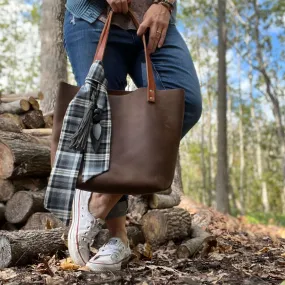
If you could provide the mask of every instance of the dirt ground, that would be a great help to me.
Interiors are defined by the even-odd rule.
[[[149,254],[140,255],[135,251],[132,259],[126,268],[117,273],[107,273],[95,274],[86,270],[86,268],[77,268],[66,259],[66,253],[60,253],[52,257],[41,257],[30,266],[4,269],[0,271],[0,284],[19,285],[37,284],[58,285],[68,284],[73,285],[99,284],[132,285],[156,285],[177,284],[204,285],[211,284],[246,285],[281,284],[285,279],[285,241],[284,237],[285,229],[272,226],[248,225],[242,220],[223,215],[205,207],[195,204],[186,199],[182,201],[180,206],[189,210],[193,216],[193,222],[197,223],[217,237],[218,245],[204,258],[197,256],[190,259],[177,259],[175,253],[178,245],[172,241],[152,252],[152,259],[148,258]]]

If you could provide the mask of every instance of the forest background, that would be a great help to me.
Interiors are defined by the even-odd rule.
[[[179,0],[178,19],[177,26],[188,45],[200,80],[203,103],[203,113],[199,122],[182,141],[180,151],[184,192],[196,201],[236,216],[245,216],[249,222],[256,223],[275,224],[285,226],[285,133],[284,129],[285,109],[285,32],[285,3],[281,0],[268,1],[264,0],[228,0],[223,16],[222,9],[218,9],[218,1],[198,0]],[[5,94],[29,92],[41,88],[41,33],[42,8],[45,7],[40,0],[0,0],[0,93]],[[75,83],[69,63],[68,65],[68,82]],[[223,53],[226,59],[224,67],[218,59]],[[218,35],[222,30],[224,37],[223,44],[218,39]]]

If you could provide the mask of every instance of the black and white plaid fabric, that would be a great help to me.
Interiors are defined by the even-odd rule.
[[[83,159],[82,180],[84,182],[91,178],[104,172],[109,170],[111,135],[111,113],[107,91],[107,81],[105,78],[103,67],[101,61],[95,61],[92,65],[86,78],[85,83],[71,102],[68,107],[65,115],[54,163],[49,180],[45,198],[45,207],[61,220],[67,225],[69,223],[73,199],[80,167]],[[75,150],[70,147],[72,138],[78,129],[82,120],[88,109],[91,103],[91,97],[96,98],[96,107],[103,110],[100,122],[101,137],[99,146],[95,154],[94,146],[92,143],[90,132],[88,135],[87,144],[85,150]]]

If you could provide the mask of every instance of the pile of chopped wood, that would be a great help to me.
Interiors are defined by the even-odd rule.
[[[43,94],[40,92],[20,95],[8,95],[0,97],[0,201],[0,229],[5,230],[10,230],[22,228],[28,229],[32,229],[39,226],[40,220],[44,223],[43,217],[51,215],[46,213],[44,215],[34,214],[40,212],[44,212],[43,202],[44,196],[44,191],[51,168],[50,163],[50,139],[52,123],[52,114],[43,115],[39,105],[39,100],[43,99]]]
[[[0,268],[27,263],[40,254],[50,254],[66,248],[65,242],[62,238],[67,232],[59,220],[45,210],[43,204],[46,186],[51,169],[50,160],[50,138],[52,123],[52,113],[43,115],[39,107],[38,101],[43,94],[39,93],[34,95],[28,94],[24,96],[2,96],[0,106],[0,250],[3,254],[0,260]],[[192,216],[188,211],[178,207],[183,193],[181,182],[180,166],[178,162],[176,169],[175,177],[172,186],[167,190],[156,194],[144,196],[130,196],[128,220],[128,234],[131,246],[143,255],[145,251],[144,244],[155,248],[172,240],[182,243],[177,253],[180,258],[186,258],[193,255],[199,250],[208,251],[209,247],[214,246],[217,240],[191,223]],[[94,243],[94,247],[98,248],[108,240],[108,231],[104,228],[99,234]]]

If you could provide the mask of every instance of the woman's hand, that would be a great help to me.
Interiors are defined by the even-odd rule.
[[[163,45],[166,35],[170,19],[170,14],[168,10],[165,6],[157,4],[154,4],[150,6],[150,7],[147,11],[144,16],[144,19],[139,28],[137,32],[138,36],[142,35],[146,32],[147,28],[150,28],[149,40],[147,49],[152,53],[156,51],[157,46],[159,49]]]
[[[132,1],[130,0],[107,0],[108,4],[111,6],[112,10],[116,13],[122,13],[126,14],[128,11],[128,4]]]

